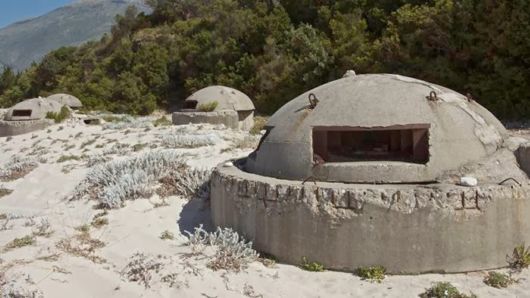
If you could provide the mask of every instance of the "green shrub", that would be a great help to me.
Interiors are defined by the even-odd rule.
[[[65,106],[63,106],[60,111],[59,113],[53,112],[49,112],[46,114],[46,118],[54,120],[55,123],[60,123],[62,122],[71,116],[71,113],[69,108]]]
[[[0,198],[8,195],[12,193],[13,191],[14,190],[7,189],[0,187]]]
[[[509,275],[503,273],[493,272],[489,272],[487,276],[485,277],[484,282],[486,284],[492,287],[499,288],[505,288],[512,284],[518,282]]]
[[[155,127],[164,126],[168,126],[172,125],[172,121],[171,121],[164,116],[159,117],[161,118],[156,119],[153,123],[153,124]]]
[[[35,243],[35,239],[33,236],[29,235],[28,235],[21,238],[16,238],[7,244],[5,247],[6,250],[10,250],[13,249],[27,246],[32,245]]]
[[[132,147],[134,152],[138,152],[142,150],[148,146],[148,144],[143,143],[140,143],[133,145],[133,147]]]
[[[420,298],[476,298],[477,296],[473,294],[469,295],[463,294],[458,291],[458,289],[448,282],[439,282],[432,287],[428,289],[424,293],[420,294]]]
[[[80,156],[72,155],[62,155],[57,161],[57,163],[62,163],[64,162],[73,160],[78,161],[82,159]]]
[[[218,106],[218,102],[216,101],[215,101],[207,103],[198,105],[197,110],[203,112],[210,112],[214,111],[217,107]]]
[[[363,280],[368,280],[372,282],[376,282],[380,283],[385,277],[386,270],[387,269],[382,266],[374,266],[370,267],[361,267],[357,269],[356,270],[356,274]]]
[[[261,133],[261,132],[264,128],[268,120],[268,118],[260,116],[258,116],[254,118],[254,124],[250,131],[251,134],[256,135]]]
[[[530,267],[530,247],[525,247],[525,243],[521,245],[517,246],[514,250],[511,257],[508,257],[508,261],[510,268],[514,269],[515,270],[519,270]]]
[[[323,265],[317,262],[314,262],[308,261],[306,257],[304,257],[303,256],[301,265],[300,267],[304,270],[314,272],[320,272],[325,271],[325,269]]]

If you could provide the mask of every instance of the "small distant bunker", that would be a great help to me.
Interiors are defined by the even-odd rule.
[[[235,162],[235,166],[221,165],[214,172],[211,184],[212,217],[215,225],[233,228],[253,241],[258,250],[274,255],[282,262],[299,264],[302,257],[323,263],[327,268],[350,271],[362,266],[383,265],[392,273],[457,272],[492,269],[506,266],[506,257],[517,245],[530,242],[530,184],[529,178],[530,142],[514,140],[492,114],[473,100],[444,87],[399,75],[379,74],[375,75],[351,75],[316,88],[287,103],[270,118],[259,146],[249,157]],[[459,186],[462,177],[473,177],[479,181],[476,187]]]
[[[79,109],[83,107],[83,105],[81,101],[76,97],[72,95],[60,93],[59,94],[55,94],[48,97],[46,99],[56,101],[63,105],[65,105],[71,108],[72,109]]]
[[[222,124],[233,129],[250,130],[254,123],[253,119],[255,108],[250,98],[242,92],[232,88],[221,86],[210,86],[196,92],[186,99],[183,109],[173,114],[173,124],[178,125],[183,125],[191,123],[199,123]]]
[[[10,136],[22,134],[42,129],[54,122],[46,118],[46,114],[50,112],[59,113],[61,109],[64,105],[56,101],[43,98],[35,98],[31,99],[25,100],[15,105],[6,112],[3,120],[0,120],[0,136]]]

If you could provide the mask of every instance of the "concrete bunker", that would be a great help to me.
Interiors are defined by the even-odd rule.
[[[211,206],[214,225],[233,228],[253,241],[258,250],[275,256],[282,262],[299,264],[302,257],[319,262],[331,269],[350,271],[362,266],[383,265],[391,273],[460,272],[500,268],[506,266],[506,256],[518,245],[530,241],[530,181],[528,174],[527,145],[516,143],[498,120],[478,103],[452,90],[420,80],[391,74],[350,75],[318,87],[288,102],[270,118],[259,146],[249,157],[216,167],[212,178]],[[477,186],[461,186],[461,179],[468,176],[477,178]]]
[[[49,112],[58,113],[64,105],[54,100],[39,97],[37,98],[25,100],[11,107],[6,113],[3,120],[0,120],[0,136],[10,136],[22,134],[42,129],[53,123],[50,119],[46,119],[46,117]]]
[[[185,100],[182,110],[173,114],[173,123],[177,125],[183,125],[191,123],[200,123],[223,124],[228,127],[233,129],[250,130],[254,124],[253,119],[255,108],[250,98],[242,92],[232,88],[221,86],[210,86],[196,92]],[[210,105],[210,109],[204,109]]]
[[[68,94],[58,93],[47,97],[48,100],[51,100],[56,101],[63,105],[65,105],[72,109],[76,110],[82,108],[83,106],[82,102],[76,97],[72,95]]]

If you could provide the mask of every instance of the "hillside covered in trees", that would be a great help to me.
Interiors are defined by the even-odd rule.
[[[253,98],[260,112],[271,113],[298,94],[343,75],[346,70],[353,69],[358,73],[395,73],[415,77],[452,88],[464,94],[468,93],[503,119],[530,119],[530,2],[526,0],[501,1],[487,0],[203,0],[147,0],[154,11],[147,16],[130,7],[124,16],[118,16],[111,33],[100,40],[77,47],[62,48],[47,55],[42,62],[19,74],[6,69],[0,77],[0,105],[5,107],[25,98],[57,92],[66,92],[78,96],[90,108],[139,114],[147,114],[158,108],[173,108],[193,91],[212,84],[227,85],[241,90]]]

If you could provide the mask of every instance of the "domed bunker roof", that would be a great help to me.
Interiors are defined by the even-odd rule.
[[[267,132],[256,151],[247,159],[246,170],[253,173],[282,179],[303,180],[311,178],[321,181],[361,183],[410,183],[435,181],[439,175],[470,162],[476,161],[495,152],[503,143],[506,131],[502,124],[488,111],[476,102],[452,90],[433,84],[404,76],[387,74],[370,74],[346,77],[318,87],[290,101],[274,114],[267,123]],[[309,100],[317,102],[313,109]]]
[[[60,94],[55,94],[48,97],[47,99],[56,101],[63,105],[65,105],[71,108],[78,109],[76,108],[80,108],[83,106],[81,101],[76,97],[72,95],[59,93]]]
[[[38,98],[28,99],[21,102],[15,105],[8,110],[5,116],[5,120],[10,121],[15,121],[38,120],[45,119],[48,112],[53,112],[58,113],[64,105],[56,101],[43,98]]]
[[[232,88],[223,86],[209,86],[194,93],[185,100],[185,109],[194,109],[202,105],[217,101],[218,104],[214,111],[228,110],[243,111],[254,111],[255,109],[253,102],[247,95],[242,92]]]

